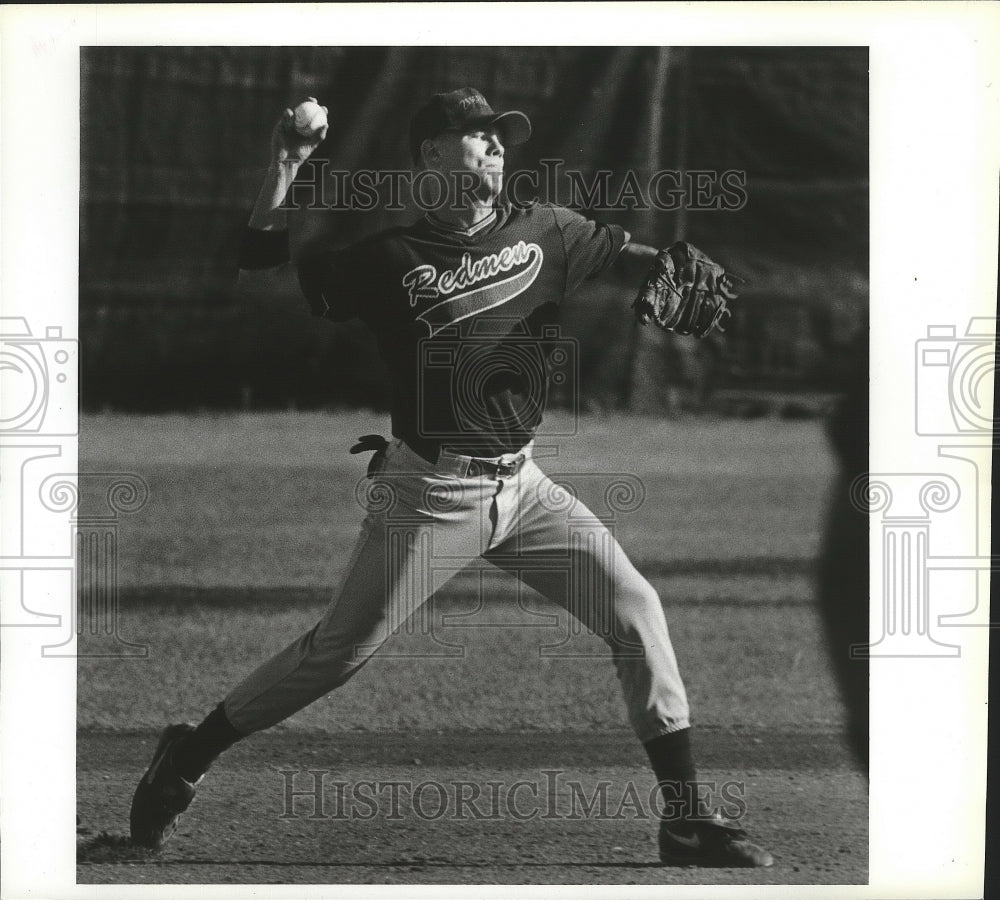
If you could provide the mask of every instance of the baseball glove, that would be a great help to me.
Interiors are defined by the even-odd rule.
[[[653,322],[666,331],[703,338],[715,330],[723,333],[731,313],[726,302],[736,298],[735,284],[737,277],[727,273],[725,269],[689,243],[679,242],[658,253],[649,272],[646,281],[632,305],[636,318],[643,325]]]

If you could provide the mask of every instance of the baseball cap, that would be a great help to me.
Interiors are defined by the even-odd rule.
[[[492,126],[496,128],[507,145],[516,145],[525,142],[531,135],[530,119],[522,112],[516,110],[496,114],[479,90],[469,87],[465,87],[450,92],[434,94],[427,103],[416,112],[410,123],[410,149],[414,161],[420,160],[420,146],[424,140],[433,138],[445,131],[464,130],[480,127]]]

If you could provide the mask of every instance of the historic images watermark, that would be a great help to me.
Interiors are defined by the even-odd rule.
[[[285,200],[285,207],[298,209],[400,212],[414,208],[424,212],[465,209],[482,188],[483,179],[504,185],[505,195],[514,208],[526,208],[542,197],[560,206],[597,213],[647,211],[735,211],[744,208],[748,200],[747,173],[743,170],[693,170],[662,169],[643,174],[629,168],[619,173],[606,168],[587,172],[567,167],[562,159],[541,159],[538,168],[478,173],[459,171],[446,174],[432,169],[335,169],[327,159],[313,159],[309,170],[299,172]]]
[[[337,778],[332,770],[283,768],[276,771],[281,779],[281,819],[346,820],[368,820],[379,818],[394,822],[412,817],[425,821],[456,820],[500,821],[621,820],[632,819],[653,820],[678,818],[684,814],[690,802],[694,818],[708,819],[718,814],[737,822],[747,813],[746,782],[702,780],[684,783],[666,782],[640,786],[633,781],[592,780],[587,782],[568,777],[564,769],[541,770],[537,779],[471,781],[467,780],[405,779],[349,781]]]
[[[937,457],[951,461],[951,471],[866,473],[852,484],[851,499],[857,510],[878,515],[879,551],[872,557],[873,579],[881,606],[880,627],[871,643],[851,648],[854,658],[903,657],[961,657],[961,646],[946,639],[945,631],[958,638],[954,628],[989,627],[987,603],[990,576],[997,567],[990,550],[988,532],[990,494],[984,472],[988,470],[993,432],[992,405],[996,366],[995,338],[997,319],[972,318],[961,335],[955,325],[929,326],[926,338],[918,340],[915,347],[915,433],[922,438],[937,440]]]
[[[148,647],[126,640],[122,635],[118,588],[118,531],[121,517],[140,511],[148,501],[148,484],[138,474],[109,472],[79,473],[66,470],[66,459],[77,431],[78,341],[64,337],[61,326],[47,326],[36,335],[25,318],[0,318],[0,376],[2,380],[3,406],[0,415],[0,448],[6,485],[4,496],[5,517],[0,564],[4,585],[0,626],[52,629],[44,632],[43,657],[86,656],[147,656]]]

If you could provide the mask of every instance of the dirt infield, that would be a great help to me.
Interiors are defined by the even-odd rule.
[[[661,868],[657,863],[649,796],[654,786],[640,749],[629,732],[500,734],[477,732],[433,734],[329,734],[291,731],[262,734],[236,749],[215,767],[172,842],[159,854],[131,847],[126,841],[129,798],[155,741],[155,733],[83,732],[78,741],[78,806],[84,829],[78,840],[78,881],[97,884],[262,883],[759,884],[855,884],[867,881],[867,799],[864,779],[854,770],[837,734],[826,732],[704,729],[699,735],[702,781],[745,801],[747,827],[775,854],[776,866],[767,870]],[[483,793],[464,806],[458,801],[474,794],[477,785]],[[745,767],[738,772],[729,768],[736,758]],[[388,784],[398,784],[394,806]],[[595,802],[606,789],[607,805]]]
[[[831,461],[818,423],[661,422],[620,417],[593,420],[550,461],[549,471],[574,474],[586,502],[600,502],[614,472],[641,477],[648,498],[639,510],[614,520],[621,541],[661,595],[695,715],[695,750],[710,806],[739,815],[777,860],[770,870],[686,870],[661,867],[656,860],[653,778],[641,747],[627,728],[617,680],[604,643],[489,569],[457,578],[348,685],[230,752],[215,766],[174,840],[159,855],[131,847],[126,839],[129,800],[164,722],[200,718],[252,667],[310,627],[323,610],[352,544],[361,514],[353,491],[365,464],[345,452],[354,436],[374,429],[370,415],[161,418],[135,423],[119,416],[85,421],[81,454],[86,470],[138,472],[150,487],[150,503],[121,527],[119,621],[122,635],[145,652],[132,656],[82,638],[78,668],[78,876],[80,883],[780,884],[857,884],[867,882],[867,793],[841,740],[844,716],[813,601],[813,565]],[[625,447],[621,433],[643,435]]]

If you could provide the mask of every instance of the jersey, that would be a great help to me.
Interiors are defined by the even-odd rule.
[[[566,208],[537,204],[518,209],[504,204],[472,232],[455,231],[427,216],[407,227],[388,230],[343,249],[315,251],[298,262],[299,282],[314,314],[340,322],[358,316],[372,329],[392,380],[392,432],[428,460],[435,460],[442,448],[469,455],[490,457],[517,451],[531,440],[544,415],[553,364],[564,367],[576,359],[572,343],[561,333],[558,321],[560,304],[586,280],[606,270],[621,252],[627,236],[619,226],[598,224]]]

